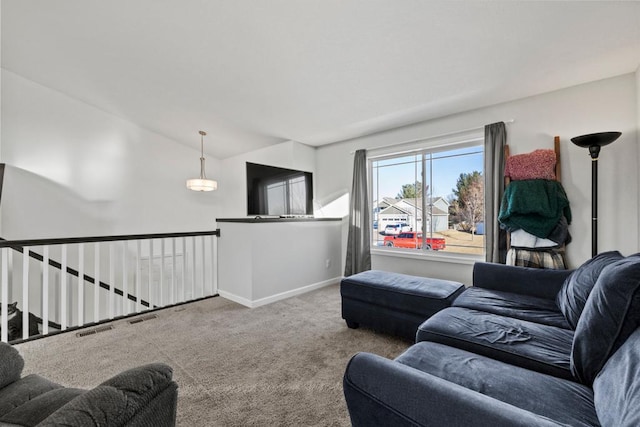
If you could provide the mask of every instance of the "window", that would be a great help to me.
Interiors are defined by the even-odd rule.
[[[369,157],[370,174],[369,178],[372,204],[372,226],[373,246],[393,250],[400,248],[418,251],[432,251],[484,255],[484,210],[483,141],[479,138],[460,144],[420,149]],[[417,230],[420,241],[409,245],[398,240],[400,234]]]
[[[266,194],[264,198],[267,202],[268,215],[277,215],[281,213],[304,214],[307,212],[307,184],[305,176],[302,174],[295,177],[289,177],[283,180],[276,180],[267,184],[265,188]]]

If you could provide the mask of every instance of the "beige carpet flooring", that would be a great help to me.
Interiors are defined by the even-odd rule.
[[[349,330],[341,318],[339,289],[336,284],[306,294],[254,309],[249,309],[219,297],[156,312],[157,318],[134,324],[129,324],[130,319],[113,322],[114,329],[80,338],[73,332],[16,345],[26,362],[24,373],[36,373],[67,386],[90,388],[125,369],[152,362],[163,362],[173,367],[179,395],[177,419],[179,426],[350,426],[342,389],[342,376],[349,358],[358,351],[368,351],[393,359],[411,344],[363,329]]]

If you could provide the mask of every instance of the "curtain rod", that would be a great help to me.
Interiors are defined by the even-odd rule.
[[[396,143],[380,147],[369,148],[369,150],[374,150],[382,148],[386,148],[401,145],[422,141],[430,139],[434,139],[453,135],[482,129],[486,126],[479,126],[477,127],[454,131],[438,135],[415,139]],[[515,119],[511,119],[503,122],[506,124],[510,124],[515,122]],[[355,150],[350,152],[350,154],[355,154]]]

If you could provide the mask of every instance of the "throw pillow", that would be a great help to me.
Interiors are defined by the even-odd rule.
[[[626,340],[640,325],[640,253],[614,262],[603,269],[588,299],[575,331],[571,357],[571,369],[574,376],[587,385],[591,384],[606,362]]]
[[[564,315],[572,329],[576,329],[581,314],[583,310],[588,297],[594,286],[602,270],[607,266],[623,258],[622,254],[616,250],[599,254],[587,261],[573,272],[565,281],[556,298],[556,302],[560,310]]]

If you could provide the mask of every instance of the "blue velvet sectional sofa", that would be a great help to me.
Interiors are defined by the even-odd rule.
[[[436,313],[418,328],[415,344],[394,360],[367,353],[359,353],[350,360],[344,376],[344,392],[352,423],[357,426],[640,426],[640,254],[624,257],[619,252],[607,252],[596,256],[574,271],[543,270],[484,263],[475,264],[473,285],[454,300],[452,306]]]

